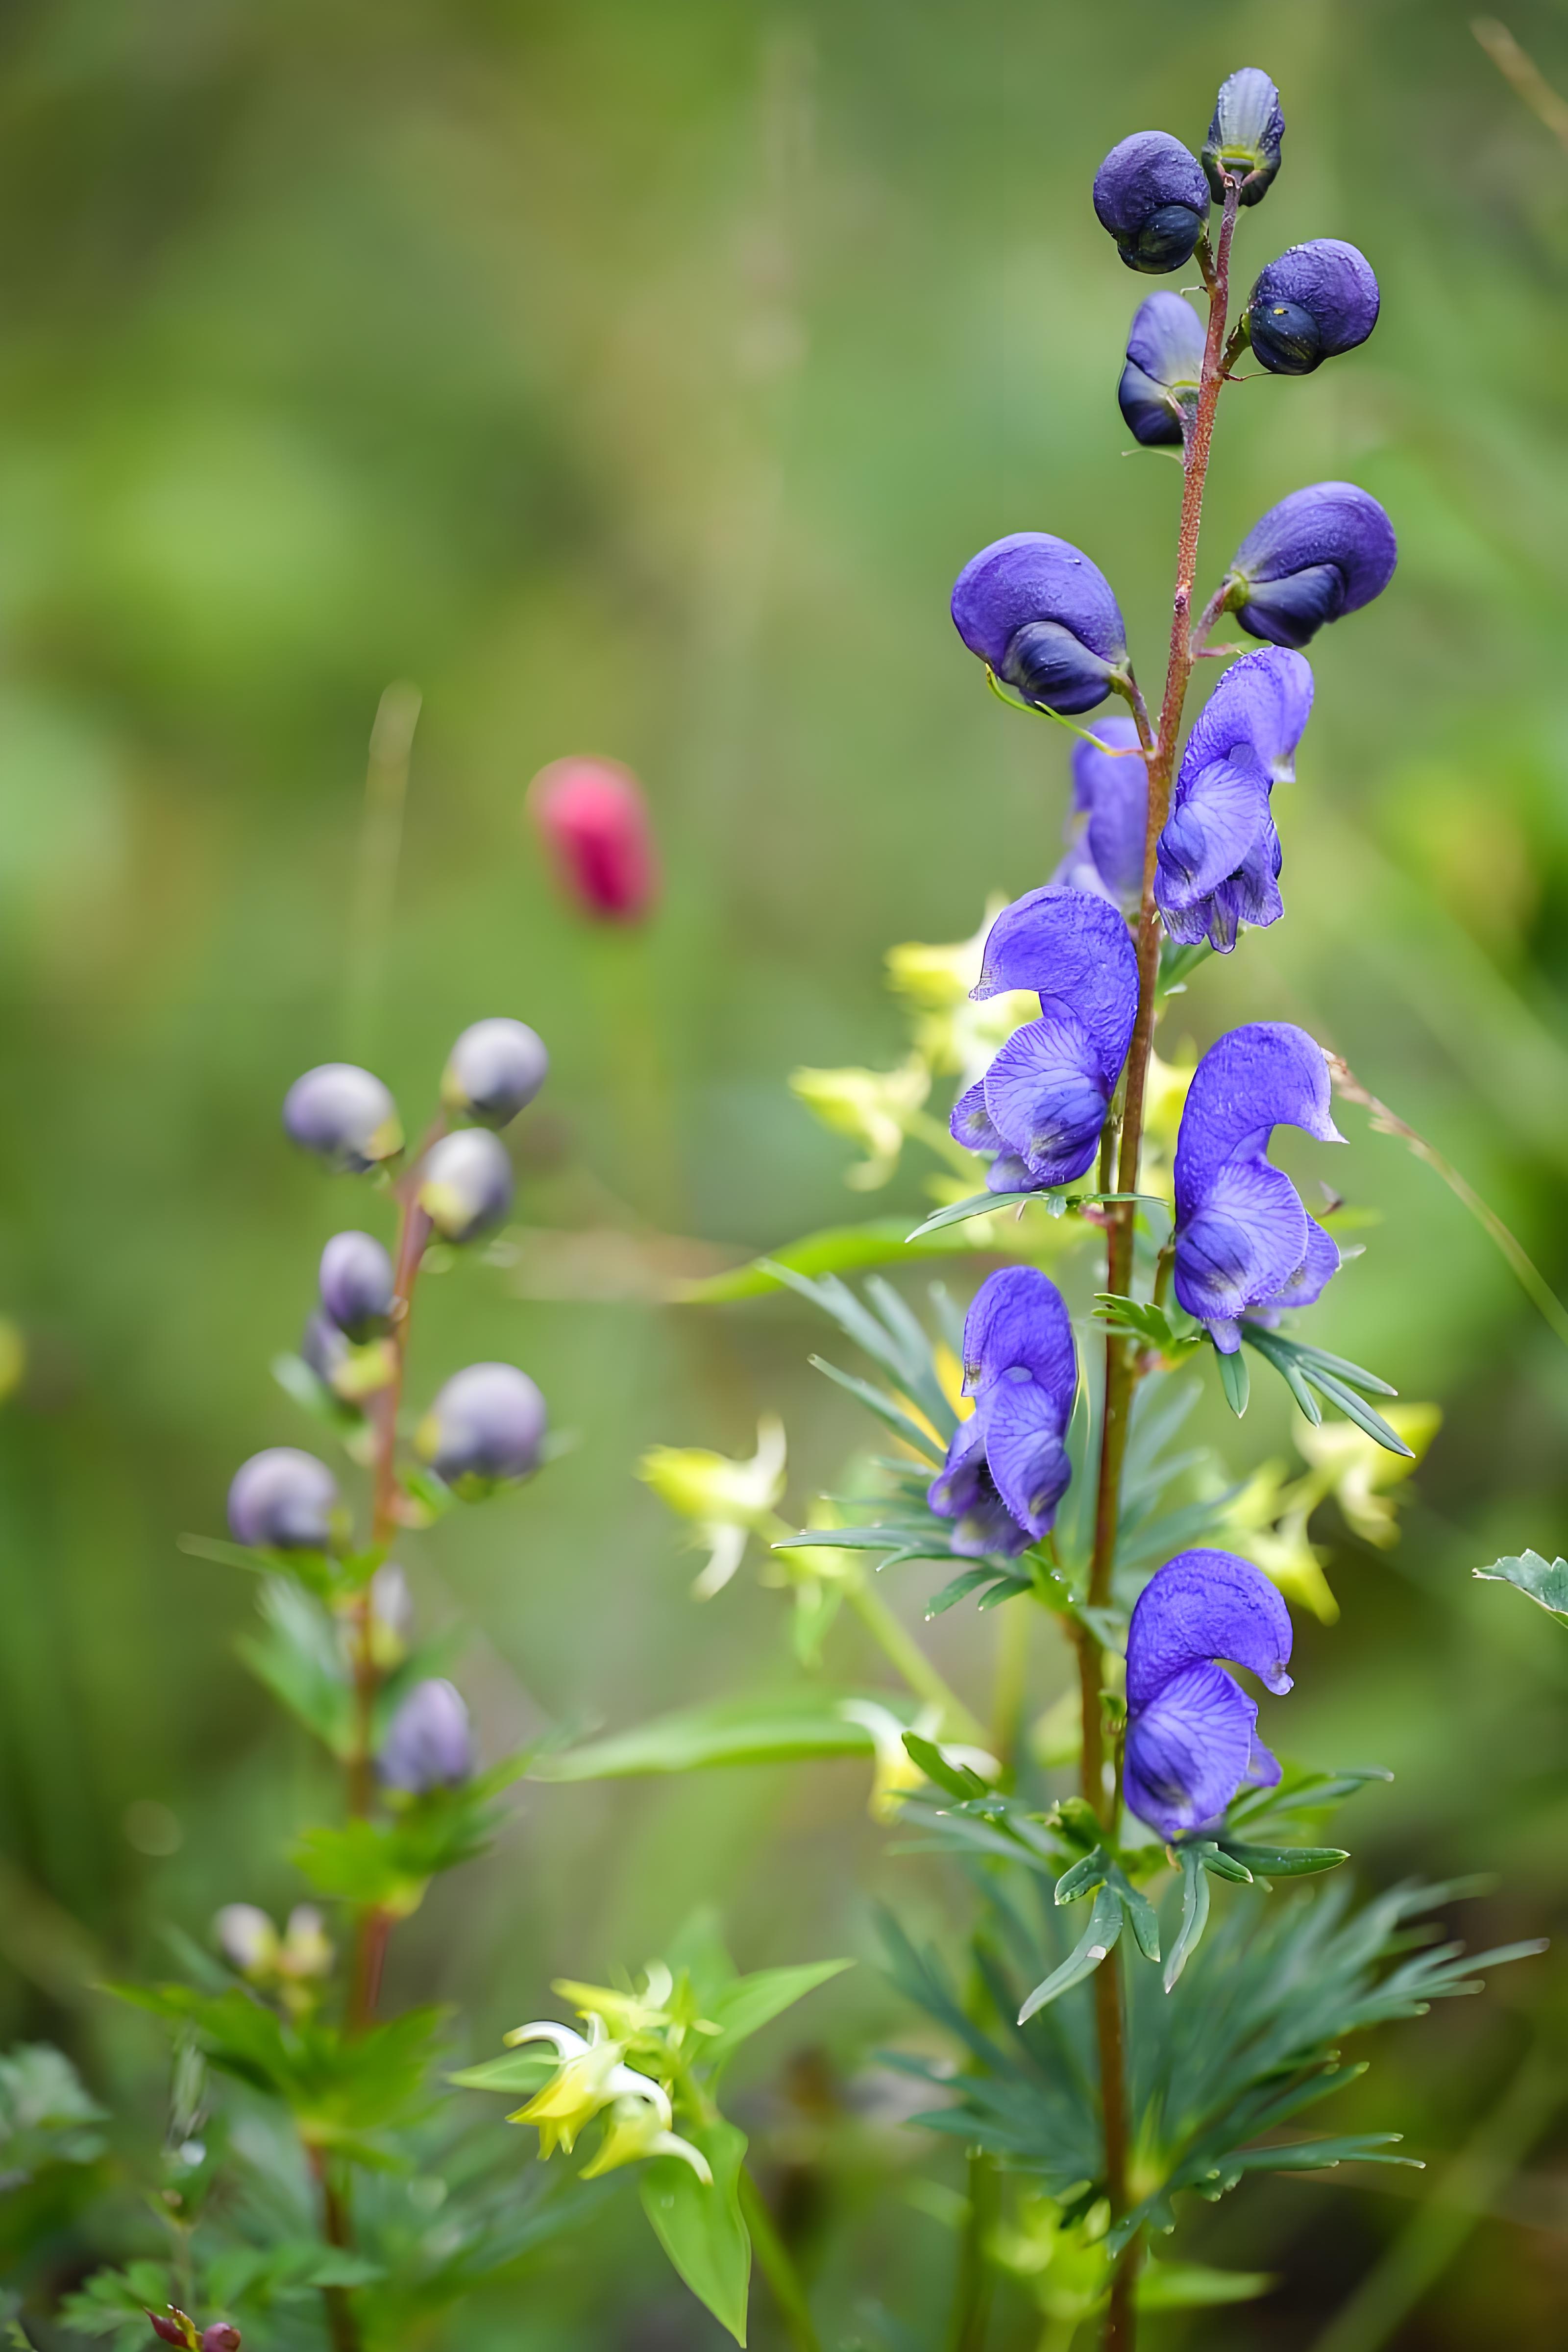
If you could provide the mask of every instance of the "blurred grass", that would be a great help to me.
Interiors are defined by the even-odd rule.
[[[1351,236],[1379,269],[1384,316],[1368,349],[1303,383],[1259,383],[1226,402],[1205,549],[1212,571],[1264,505],[1313,476],[1351,474],[1388,503],[1404,551],[1392,593],[1314,649],[1320,697],[1297,787],[1281,798],[1287,920],[1203,973],[1172,1024],[1202,1041],[1237,1018],[1300,1018],[1462,1168],[1568,1293],[1568,160],[1495,71],[1453,0],[1234,0],[747,5],[747,0],[16,0],[0,26],[0,1290],[31,1343],[27,1389],[0,1421],[0,1820],[16,1889],[0,1987],[5,2032],[53,2032],[154,2097],[150,2052],[69,1995],[89,1944],[149,1966],[161,1911],[197,1934],[217,1901],[291,1891],[278,1852],[311,1774],[229,1654],[250,1596],[173,1548],[182,1528],[214,1528],[237,1460],[306,1432],[265,1370],[306,1313],[320,1241],[374,1209],[285,1155],[276,1106],[300,1067],[342,1052],[366,737],[390,679],[422,692],[377,1060],[416,1123],[458,1027],[505,1009],[545,1032],[555,1076],[523,1142],[528,1224],[635,1222],[647,1173],[625,1128],[601,949],[552,899],[521,823],[521,788],[545,759],[597,749],[646,776],[670,880],[646,982],[674,1086],[683,1230],[748,1249],[845,1219],[844,1152],[786,1095],[789,1067],[893,1057],[901,1030],[879,982],[885,943],[971,932],[987,889],[1029,887],[1055,861],[1067,744],[987,698],[944,619],[948,582],[984,539],[1032,524],[1079,540],[1118,583],[1146,676],[1161,658],[1176,472],[1125,451],[1112,386],[1135,299],[1087,205],[1100,154],[1145,121],[1198,137],[1220,75],[1256,58],[1280,81],[1290,127],[1279,185],[1244,227],[1247,267],[1306,234]],[[1341,1547],[1341,1626],[1308,1632],[1289,1737],[1297,1753],[1395,1765],[1352,1837],[1369,1873],[1496,1864],[1486,1927],[1531,1933],[1568,1912],[1568,1652],[1524,1604],[1465,1575],[1498,1550],[1566,1549],[1568,1360],[1436,1178],[1352,1115],[1327,1176],[1384,1215],[1314,1331],[1448,1412],[1398,1552]],[[522,1360],[584,1443],[522,1500],[447,1523],[409,1559],[425,1605],[483,1625],[466,1676],[493,1746],[546,1708],[626,1722],[775,1672],[779,1605],[746,1575],[709,1611],[630,1461],[651,1440],[748,1447],[760,1404],[787,1411],[802,1503],[862,1433],[802,1365],[814,1334],[790,1300],[700,1310],[518,1300],[495,1271],[464,1263],[422,1305],[416,1383],[479,1354]],[[864,1948],[862,1888],[927,1901],[863,1818],[864,1772],[843,1767],[531,1795],[520,1837],[406,1931],[397,1982],[465,1999],[486,2031],[527,2012],[549,1976],[638,1961],[690,1904],[728,1883],[747,1961]],[[1272,2303],[1202,2326],[1205,2347],[1305,2346],[1399,2215],[1333,2178],[1221,2212],[1214,2242],[1289,2280]],[[1567,2282],[1558,2147],[1396,2339],[1401,2347],[1547,2342]],[[1388,2042],[1366,2101],[1439,2154],[1496,2101],[1533,2009],[1560,2033],[1562,1980],[1542,1971]],[[855,2204],[829,2264],[838,2294],[907,2299],[947,2258],[934,2222]],[[625,2275],[574,2320],[564,2277],[547,2309],[606,2345],[691,2340],[631,2235]],[[1568,17],[1531,0],[1507,19],[1552,79],[1568,89]],[[820,2011],[829,2039],[891,2017],[867,1969]],[[1284,1412],[1260,1395],[1243,1433],[1213,1422],[1240,1459],[1289,1446]],[[956,1612],[936,1632],[952,1672],[984,1672],[987,1634]],[[179,1851],[139,1852],[124,1823],[138,1800],[172,1809]],[[877,1212],[922,1207],[908,1177]]]

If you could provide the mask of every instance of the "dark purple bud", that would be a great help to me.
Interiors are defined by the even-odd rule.
[[[1262,366],[1273,373],[1297,376],[1311,373],[1327,358],[1352,349],[1368,340],[1377,321],[1380,305],[1379,285],[1370,266],[1356,247],[1337,239],[1319,239],[1291,247],[1261,272],[1248,299],[1245,320],[1252,349]]]
[[[363,1342],[386,1329],[394,1301],[395,1277],[391,1258],[382,1244],[365,1232],[349,1231],[335,1234],[324,1247],[320,1266],[320,1297],[325,1314],[353,1340]]]
[[[459,1693],[448,1680],[432,1678],[418,1683],[399,1706],[388,1728],[376,1760],[376,1773],[384,1785],[418,1797],[441,1787],[457,1788],[471,1779],[476,1764],[468,1714]]]
[[[964,565],[952,594],[952,618],[965,646],[1030,702],[1066,716],[1090,710],[1127,675],[1126,629],[1113,593],[1102,573],[1080,551],[1060,538],[1039,532],[1018,532],[992,543]]]
[[[1205,327],[1189,303],[1178,295],[1160,290],[1143,300],[1135,315],[1126,347],[1126,363],[1117,390],[1124,421],[1142,446],[1181,446],[1197,399],[1205,343]]]
[[[261,1451],[243,1464],[231,1483],[227,1503],[228,1525],[237,1542],[256,1548],[281,1549],[325,1549],[330,1538],[331,1516],[339,1499],[336,1483],[326,1465],[309,1453],[289,1446]]]
[[[1320,626],[1364,607],[1384,591],[1396,569],[1397,544],[1392,524],[1377,499],[1349,483],[1327,482],[1292,492],[1257,523],[1233,559],[1226,583],[1226,609],[1235,612],[1241,626],[1253,636],[1299,650],[1309,643]]]
[[[318,1153],[337,1170],[361,1173],[401,1150],[403,1133],[393,1097],[380,1079],[357,1066],[327,1063],[306,1073],[289,1090],[283,1108],[283,1123],[289,1137],[303,1148]]]
[[[494,1134],[480,1127],[461,1129],[438,1140],[426,1157],[420,1173],[418,1202],[442,1236],[454,1242],[467,1242],[496,1223],[510,1207],[513,1190],[513,1170],[506,1150]]]
[[[207,2327],[200,2337],[201,2352],[240,2352],[242,2342],[241,2332],[229,2323],[217,2322]]]
[[[545,1081],[550,1066],[548,1051],[533,1029],[514,1019],[494,1016],[466,1028],[454,1045],[441,1081],[441,1099],[449,1114],[496,1128],[504,1127],[535,1097]]]
[[[1202,150],[1202,163],[1215,203],[1223,202],[1226,174],[1239,183],[1239,204],[1249,206],[1261,201],[1279,171],[1285,124],[1276,87],[1263,69],[1247,67],[1232,74],[1221,87],[1206,140]]]
[[[484,1484],[520,1479],[535,1468],[547,1422],[546,1403],[534,1382],[516,1366],[492,1361],[469,1366],[448,1380],[439,1391],[416,1435],[418,1449],[443,1480],[461,1491],[469,1481]]]
[[[1102,226],[1114,236],[1125,265],[1145,274],[1167,274],[1184,266],[1193,255],[1206,224],[1210,198],[1208,183],[1198,162],[1180,141],[1163,131],[1144,131],[1123,139],[1107,156],[1097,173],[1093,188],[1094,210]]]

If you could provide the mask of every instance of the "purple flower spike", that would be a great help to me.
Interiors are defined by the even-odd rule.
[[[1275,1695],[1289,1693],[1292,1630],[1288,1611],[1276,1588],[1254,1564],[1221,1550],[1194,1549],[1173,1559],[1152,1579],[1133,1610],[1128,1637],[1126,1690],[1128,1713],[1124,1762],[1125,1794],[1130,1809],[1167,1840],[1214,1827],[1244,1782],[1268,1788],[1279,1782],[1280,1766],[1256,1737],[1257,1705],[1217,1661],[1226,1658],[1254,1672]]]
[[[376,1759],[376,1773],[384,1786],[415,1796],[424,1796],[440,1788],[458,1788],[472,1778],[476,1762],[472,1732],[467,1707],[459,1693],[448,1680],[432,1678],[416,1684],[395,1711]]]
[[[443,1481],[463,1492],[479,1495],[496,1483],[521,1478],[536,1466],[546,1427],[546,1404],[536,1384],[521,1370],[508,1363],[473,1364],[451,1377],[439,1391],[417,1433],[416,1445]]]
[[[1126,361],[1117,394],[1123,419],[1142,446],[1182,446],[1185,426],[1197,403],[1206,332],[1196,312],[1181,295],[1160,291],[1144,299],[1135,315],[1126,345]]]
[[[1295,751],[1310,711],[1314,681],[1305,657],[1283,647],[1247,655],[1225,674],[1188,738],[1157,855],[1155,894],[1171,939],[1186,945],[1206,938],[1220,953],[1234,949],[1240,922],[1267,926],[1284,911],[1277,882],[1282,858],[1269,805],[1273,782],[1293,779]]]
[[[1059,1293],[1045,1275],[1033,1267],[1012,1267],[989,1276],[970,1307],[963,1332],[964,1393],[975,1399],[975,1411],[954,1433],[944,1467],[929,1488],[929,1506],[938,1515],[957,1520],[952,1549],[963,1555],[1016,1554],[1048,1531],[1071,1475],[1064,1441],[1077,1390],[1078,1366],[1070,1323]]]
[[[321,1256],[319,1279],[321,1301],[326,1315],[353,1340],[363,1342],[386,1328],[394,1302],[395,1276],[391,1257],[379,1241],[364,1232],[350,1231],[335,1234],[326,1244]]]
[[[1122,260],[1130,268],[1147,274],[1167,274],[1184,266],[1194,253],[1207,221],[1210,194],[1203,168],[1182,142],[1163,131],[1143,131],[1122,140],[1106,157],[1094,178],[1093,206],[1100,224],[1114,236]]]
[[[1391,581],[1397,562],[1397,544],[1391,522],[1377,499],[1348,482],[1326,482],[1294,492],[1270,509],[1255,526],[1233,559],[1226,583],[1226,609],[1235,611],[1241,626],[1254,636],[1299,649],[1310,642],[1319,627],[1360,609],[1375,599]]]
[[[967,647],[1028,701],[1063,716],[1093,709],[1127,673],[1126,627],[1110,585],[1091,561],[1069,542],[1047,533],[1018,531],[991,544],[966,563],[954,586],[951,607],[954,625]]]
[[[403,1135],[394,1099],[381,1080],[357,1065],[330,1064],[316,1066],[298,1079],[286,1095],[282,1114],[285,1129],[294,1142],[316,1153],[340,1171],[361,1173],[402,1150]]]
[[[1202,151],[1202,161],[1215,202],[1223,202],[1226,174],[1239,182],[1239,203],[1246,207],[1260,202],[1279,172],[1285,125],[1276,86],[1261,68],[1239,68],[1221,86],[1210,128]]]
[[[229,1530],[238,1543],[261,1549],[321,1550],[330,1543],[331,1516],[338,1502],[338,1489],[331,1470],[317,1457],[298,1448],[270,1448],[250,1457],[234,1475],[226,1502]]]
[[[1137,909],[1142,897],[1147,813],[1147,771],[1142,757],[1107,756],[1107,752],[1135,753],[1140,747],[1136,725],[1131,718],[1112,717],[1099,721],[1090,731],[1095,740],[1077,741],[1070,758],[1075,805],[1068,825],[1068,852],[1052,877],[1052,883],[1110,899],[1129,916]]]
[[[1090,1166],[1132,1033],[1139,999],[1136,953],[1123,917],[1105,897],[1047,885],[1014,903],[998,917],[985,941],[981,980],[971,994],[982,1002],[1002,991],[1034,991],[1040,996],[1041,1018],[1020,1028],[1001,1050],[982,1079],[962,1095],[952,1114],[951,1132],[969,1149],[997,1153],[986,1181],[993,1191],[1041,1189],[1070,1182]]]
[[[1205,1323],[1221,1353],[1237,1352],[1243,1314],[1271,1317],[1281,1308],[1313,1304],[1342,1263],[1335,1243],[1304,1210],[1293,1182],[1265,1156],[1275,1124],[1293,1124],[1322,1141],[1342,1141],[1331,1119],[1330,1075],[1323,1051],[1305,1031],[1288,1024],[1253,1024],[1226,1034],[1205,1055],[1194,1077],[1183,1113],[1174,1161],[1174,1289],[1181,1306]]]
[[[1358,248],[1339,239],[1318,239],[1292,247],[1265,268],[1257,280],[1247,303],[1246,322],[1250,344],[1258,361],[1269,372],[1289,375],[1311,373],[1324,360],[1359,346],[1370,337],[1379,316],[1380,294],[1374,273]]]

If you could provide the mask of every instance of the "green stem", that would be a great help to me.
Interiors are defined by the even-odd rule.
[[[870,1634],[913,1693],[941,1711],[942,1734],[982,1747],[987,1745],[988,1733],[955,1694],[897,1617],[862,1576],[847,1580],[845,1596]]]
[[[822,2352],[822,2345],[804,2288],[788,2249],[749,2168],[742,2165],[739,2177],[739,2200],[761,2271],[766,2278],[784,2323],[785,2335],[796,2352]]]
[[[958,2269],[947,2344],[949,2352],[984,2352],[991,2311],[994,2274],[986,2255],[986,2242],[996,2219],[999,2186],[994,2159],[984,2149],[973,2148],[969,2152],[967,2211],[960,2242]]]

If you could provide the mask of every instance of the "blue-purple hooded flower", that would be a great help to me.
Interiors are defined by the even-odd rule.
[[[1040,996],[1041,1017],[1016,1031],[981,1079],[960,1097],[952,1114],[951,1131],[967,1149],[996,1154],[986,1181],[993,1191],[1034,1190],[1069,1183],[1091,1165],[1132,1033],[1138,1003],[1137,957],[1124,919],[1110,900],[1086,892],[1048,884],[1011,904],[997,919],[985,940],[981,978],[971,995],[982,1002],[1004,991],[1032,991]]]
[[[1319,628],[1373,602],[1392,579],[1397,562],[1397,541],[1387,513],[1370,494],[1351,483],[1325,482],[1293,492],[1261,518],[1234,556],[1226,583],[1226,609],[1235,612],[1241,626],[1253,636],[1298,649],[1309,643]]]
[[[1127,1648],[1124,1789],[1130,1809],[1167,1841],[1215,1826],[1243,1783],[1273,1787],[1281,1776],[1278,1761],[1256,1738],[1257,1705],[1217,1661],[1228,1659],[1255,1673],[1275,1695],[1289,1693],[1292,1630],[1288,1610],[1277,1589],[1255,1565],[1226,1551],[1195,1549],[1171,1559],[1151,1580],[1132,1611]]]
[[[1065,1442],[1077,1389],[1078,1365],[1070,1322],[1058,1289],[1038,1268],[1016,1266],[993,1273],[983,1284],[966,1316],[963,1335],[963,1393],[975,1401],[975,1411],[959,1427],[949,1447],[946,1463],[928,1491],[931,1511],[957,1521],[952,1549],[963,1555],[1016,1554],[1048,1532],[1071,1475]]]
[[[1129,332],[1125,363],[1117,392],[1123,420],[1142,446],[1182,446],[1186,424],[1197,402],[1206,335],[1197,313],[1181,295],[1161,291],[1152,294],[1140,306]]]
[[[1273,646],[1245,656],[1225,674],[1191,732],[1178,772],[1170,814],[1158,843],[1155,895],[1170,937],[1180,944],[1207,940],[1221,953],[1235,948],[1239,923],[1268,926],[1284,911],[1277,882],[1282,859],[1270,806],[1273,782],[1293,779],[1295,752],[1311,709],[1313,682],[1310,667],[1298,652]]]
[[[1379,318],[1380,292],[1373,271],[1359,249],[1342,240],[1317,239],[1290,248],[1262,270],[1249,295],[1245,317],[1250,348],[1268,372],[1298,376],[1312,372],[1326,359],[1359,346],[1369,338]]]
[[[1207,220],[1210,191],[1204,171],[1190,151],[1170,133],[1151,131],[1133,134],[1119,142],[1103,160],[1093,184],[1093,205],[1100,222],[1113,236],[1126,266],[1146,274],[1169,274],[1190,260]]]
[[[967,647],[1030,702],[1067,717],[1093,709],[1127,673],[1126,630],[1115,596],[1104,575],[1078,548],[1052,534],[1027,531],[1010,534],[984,548],[965,565],[954,585],[950,607],[954,625]]]
[[[1067,830],[1068,853],[1051,878],[1052,883],[1106,898],[1130,916],[1141,903],[1147,816],[1147,772],[1134,720],[1116,715],[1098,721],[1089,732],[1093,740],[1079,738],[1070,759],[1074,802]]]
[[[1324,1052],[1306,1032],[1289,1024],[1251,1024],[1226,1034],[1202,1058],[1186,1096],[1174,1157],[1174,1290],[1181,1307],[1205,1324],[1217,1349],[1229,1355],[1240,1347],[1242,1316],[1271,1317],[1281,1309],[1313,1304],[1342,1263],[1336,1244],[1305,1210],[1292,1181],[1266,1158],[1274,1126],[1293,1124],[1321,1141],[1342,1141],[1331,1120],[1330,1075]]]
[[[1226,174],[1239,182],[1239,204],[1247,207],[1260,202],[1279,172],[1285,125],[1276,86],[1262,68],[1244,68],[1229,76],[1220,89],[1201,158],[1215,202],[1224,201]]]

